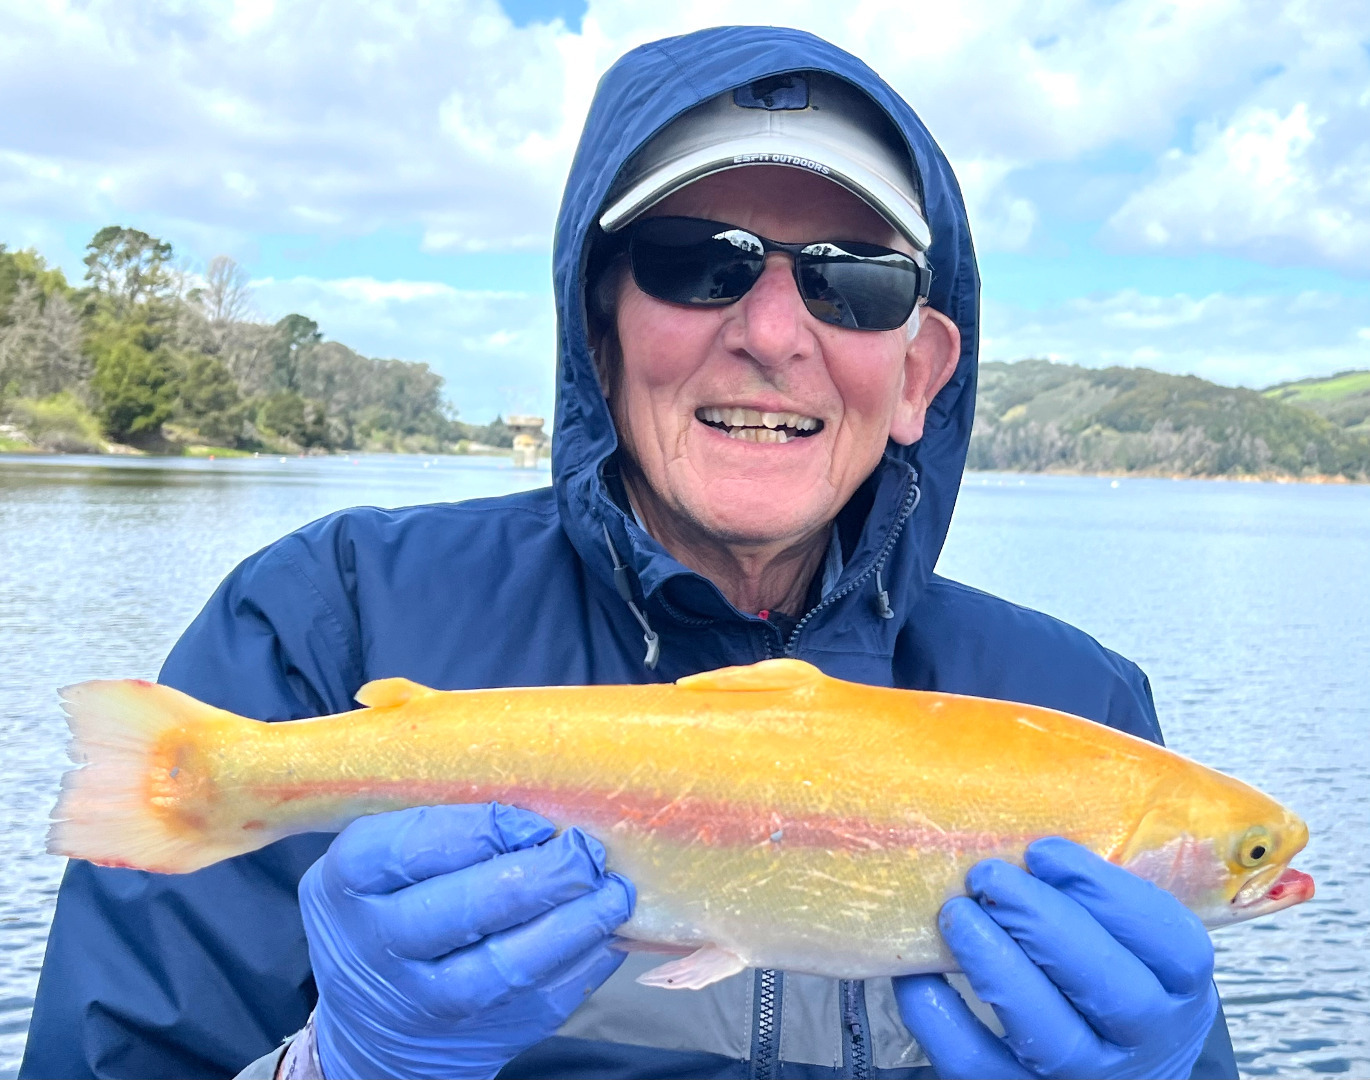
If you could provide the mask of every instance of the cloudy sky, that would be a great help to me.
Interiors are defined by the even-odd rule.
[[[561,186],[596,79],[621,52],[644,41],[717,23],[755,20],[758,5],[724,0],[692,5],[618,0],[0,0],[0,243],[37,248],[79,280],[83,247],[97,228],[115,222],[160,235],[194,265],[226,252],[251,271],[259,316],[274,319],[295,310],[318,320],[326,335],[375,356],[427,361],[447,377],[450,396],[466,419],[551,407],[553,324],[548,243]],[[822,34],[870,62],[913,104],[948,154],[966,192],[984,278],[985,360],[1046,356],[1083,365],[1135,364],[1249,386],[1370,365],[1370,0],[957,0],[789,0],[785,22]]]

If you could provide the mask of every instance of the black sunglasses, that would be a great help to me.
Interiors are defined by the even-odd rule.
[[[917,303],[928,296],[932,272],[906,254],[883,246],[854,241],[822,241],[803,244],[779,243],[727,223],[688,217],[656,217],[633,222],[624,231],[633,279],[642,291],[662,301],[691,306],[724,306],[738,301],[761,277],[768,252],[784,252],[792,257],[794,279],[807,310],[823,323],[852,329],[882,331],[898,328],[908,321]]]

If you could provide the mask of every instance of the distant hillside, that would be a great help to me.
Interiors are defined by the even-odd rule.
[[[1318,395],[1304,390],[1280,401],[1281,387],[1266,393],[1217,385],[1192,376],[1173,376],[1142,368],[1087,369],[1038,359],[1010,363],[987,363],[981,366],[976,422],[968,462],[969,468],[1038,471],[1118,472],[1163,475],[1370,479],[1370,438],[1335,423],[1296,397]]]
[[[1328,378],[1302,380],[1270,387],[1263,392],[1266,397],[1315,412],[1345,430],[1370,437],[1370,371],[1346,371]]]

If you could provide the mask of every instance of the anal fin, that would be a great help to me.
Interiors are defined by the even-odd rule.
[[[636,981],[642,985],[671,989],[701,989],[745,970],[748,964],[736,955],[712,944],[703,946],[687,956],[656,967],[639,976]]]

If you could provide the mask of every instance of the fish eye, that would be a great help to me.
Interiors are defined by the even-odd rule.
[[[1274,847],[1273,841],[1268,830],[1260,826],[1252,826],[1243,836],[1238,847],[1238,861],[1246,867],[1255,867],[1261,864]]]

